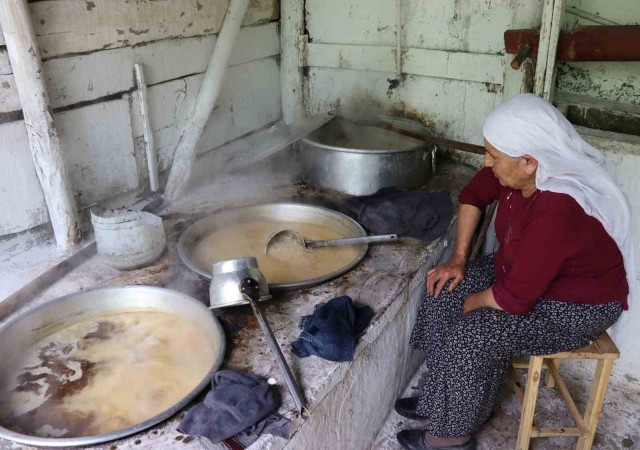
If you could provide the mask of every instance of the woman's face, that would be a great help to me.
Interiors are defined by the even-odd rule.
[[[514,189],[526,189],[531,187],[531,185],[535,186],[535,174],[537,167],[537,161],[528,155],[518,158],[511,157],[493,147],[485,138],[484,143],[485,150],[484,159],[484,167],[490,167],[502,186],[508,187]]]

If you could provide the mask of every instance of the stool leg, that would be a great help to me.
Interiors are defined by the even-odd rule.
[[[538,356],[530,356],[527,379],[522,410],[519,430],[516,448],[518,450],[528,450],[530,442],[533,424],[536,403],[541,373],[543,358]]]
[[[585,421],[587,428],[588,434],[579,438],[576,448],[578,450],[590,450],[593,442],[598,422],[602,408],[609,379],[610,374],[613,366],[613,360],[598,360],[596,371],[592,385],[588,402],[585,413]]]
[[[550,369],[545,380],[545,384],[549,389],[555,388],[555,380],[552,375]],[[558,369],[559,369],[561,361],[560,359],[555,359],[551,360],[553,361]]]

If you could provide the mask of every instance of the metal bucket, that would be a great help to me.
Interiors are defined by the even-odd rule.
[[[108,433],[91,436],[60,438],[38,437],[16,432],[0,426],[0,437],[31,446],[58,447],[82,446],[106,442],[139,432],[156,424],[175,414],[188,404],[196,395],[208,385],[213,374],[222,364],[225,348],[225,337],[219,322],[203,304],[195,299],[179,292],[158,287],[138,286],[122,286],[75,293],[52,301],[16,317],[0,325],[0,352],[3,356],[3,364],[0,369],[4,372],[12,369],[6,365],[11,355],[27,350],[35,343],[47,336],[68,326],[99,315],[129,311],[151,311],[168,313],[188,320],[196,324],[210,342],[218,344],[218,352],[211,363],[211,368],[198,385],[181,400],[155,416],[134,425]]]
[[[130,270],[147,266],[158,259],[166,247],[166,239],[161,217],[147,212],[124,210],[117,210],[113,211],[91,211],[91,220],[95,232],[98,255],[105,264],[120,270]]]
[[[354,195],[371,195],[381,188],[392,186],[413,189],[425,184],[431,172],[431,159],[425,142],[380,128],[355,124],[342,119],[336,118],[303,139],[299,154],[303,177],[314,185]]]

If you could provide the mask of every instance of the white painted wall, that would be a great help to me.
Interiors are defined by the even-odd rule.
[[[540,22],[541,2],[505,0],[491,1],[471,0],[466,2],[401,0],[401,22],[402,72],[408,75],[398,87],[390,88],[390,81],[396,78],[395,71],[396,23],[397,13],[395,0],[306,0],[306,24],[310,42],[307,55],[308,75],[305,81],[306,105],[308,114],[335,108],[349,108],[364,112],[379,111],[406,115],[423,121],[445,137],[481,144],[480,126],[485,115],[505,97],[510,97],[522,89],[523,74],[506,68],[512,58],[504,54],[503,34],[506,29],[535,27]]]
[[[197,95],[202,76],[214,46],[229,0],[174,0],[166,2],[96,0],[89,2],[78,0],[30,2],[29,6],[44,62],[44,72],[65,157],[71,176],[78,206],[83,208],[125,192],[143,189],[147,184],[147,173],[133,68],[135,62],[143,65],[148,86],[151,125],[159,155],[161,171],[168,168],[183,125]],[[203,153],[238,137],[276,121],[281,117],[279,65],[280,42],[278,29],[279,5],[278,0],[253,0],[249,8],[233,52],[221,95],[199,145],[199,152]],[[0,172],[0,236],[21,231],[46,222],[48,218],[41,190],[34,172],[23,122],[19,118],[20,106],[10,64],[0,31],[0,154],[4,157]]]
[[[607,168],[627,197],[631,205],[632,221],[632,231],[634,238],[635,261],[636,265],[635,284],[636,297],[628,313],[630,317],[630,322],[628,334],[620,349],[621,353],[620,363],[623,369],[634,373],[640,370],[640,329],[640,298],[640,278],[638,274],[640,270],[640,176],[640,137],[579,128],[580,133],[591,144],[605,153]]]
[[[640,62],[572,62],[558,64],[557,88],[559,93],[565,93],[588,96],[606,100],[622,102],[640,106]],[[563,29],[573,29],[582,25],[623,25],[640,24],[640,3],[636,0],[618,0],[613,3],[608,0],[567,0]]]

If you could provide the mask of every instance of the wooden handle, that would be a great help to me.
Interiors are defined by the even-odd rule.
[[[385,124],[380,126],[382,128],[423,141],[445,146],[451,148],[475,154],[484,155],[485,151],[484,147],[477,145],[453,140],[412,131],[406,130],[389,124]]]

